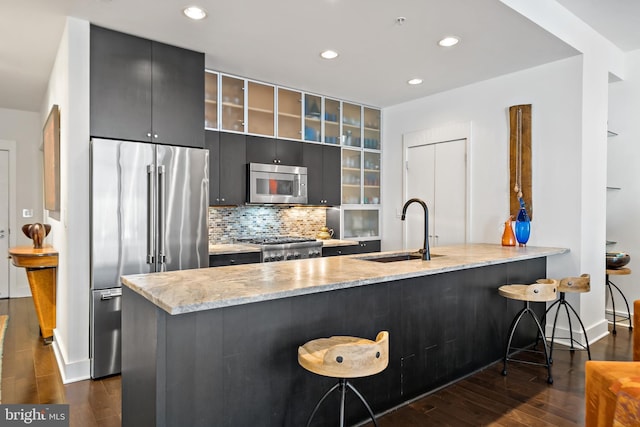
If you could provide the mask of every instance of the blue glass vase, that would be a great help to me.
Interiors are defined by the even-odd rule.
[[[516,218],[515,231],[516,240],[517,240],[520,246],[525,246],[530,236],[530,219],[526,211],[524,200],[520,198],[520,209]]]

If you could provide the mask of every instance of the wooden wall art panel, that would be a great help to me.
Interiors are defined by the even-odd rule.
[[[531,145],[532,141],[531,124],[531,104],[509,106],[510,130],[509,161],[510,161],[510,213],[515,219],[520,208],[519,197],[524,199],[529,218],[533,221],[532,186],[532,176]]]

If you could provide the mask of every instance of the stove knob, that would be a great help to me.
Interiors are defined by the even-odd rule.
[[[321,253],[320,251],[316,251],[315,254],[316,257],[321,257]]]
[[[294,259],[298,259],[300,258],[300,254],[299,253],[295,253],[294,255]]]
[[[294,259],[293,258],[294,256],[290,254],[288,254],[286,258],[288,260]]]
[[[280,261],[284,259],[283,255],[278,255],[275,260],[278,261]]]

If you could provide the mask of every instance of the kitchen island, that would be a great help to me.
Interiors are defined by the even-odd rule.
[[[123,277],[122,326],[122,426],[162,425],[279,426],[303,426],[315,402],[335,380],[310,374],[297,365],[297,347],[310,339],[333,335],[352,335],[373,338],[382,329],[390,332],[390,362],[384,373],[354,381],[376,412],[384,411],[485,367],[502,358],[509,323],[522,305],[498,296],[497,288],[504,283],[529,283],[546,276],[546,257],[568,252],[562,248],[506,247],[486,243],[434,248],[432,261],[414,260],[384,263],[373,260],[391,253],[368,254],[127,276]],[[322,425],[334,424],[339,412],[330,398],[315,418]],[[350,424],[366,418],[365,411],[355,399],[348,399],[348,419]],[[519,345],[535,341],[535,329],[519,337]],[[535,308],[543,314],[544,304]]]

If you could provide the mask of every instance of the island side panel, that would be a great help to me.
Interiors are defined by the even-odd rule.
[[[165,398],[164,388],[158,381],[158,364],[164,360],[164,355],[158,353],[158,345],[162,346],[164,340],[163,325],[158,326],[159,317],[163,317],[156,306],[128,288],[123,286],[122,305],[122,368],[121,372],[122,398],[122,426],[159,426],[165,424],[156,418],[157,401]]]
[[[373,338],[381,329],[390,331],[390,359],[388,368],[376,376],[352,380],[378,413],[485,367],[502,358],[509,324],[523,304],[500,297],[496,288],[505,283],[529,283],[546,276],[546,258],[539,258],[326,292],[181,315],[170,316],[136,294],[137,300],[155,310],[140,310],[152,318],[159,336],[156,344],[125,338],[123,323],[123,425],[155,425],[155,423],[130,424],[125,412],[134,407],[125,402],[125,388],[133,387],[132,381],[124,378],[135,370],[150,374],[154,370],[139,364],[126,369],[124,365],[132,362],[124,353],[145,354],[145,364],[166,367],[156,370],[155,383],[139,372],[136,376],[136,393],[156,396],[155,402],[164,402],[157,421],[157,425],[274,426],[303,426],[316,402],[336,380],[315,375],[304,370],[297,364],[297,347],[310,339],[342,334]],[[325,402],[317,415],[317,425],[333,425],[338,422],[337,394]],[[346,399],[349,425],[367,418],[366,412],[352,394]],[[520,335],[523,343],[535,342],[534,331]],[[544,304],[534,304],[534,308],[541,316],[544,312]],[[145,320],[138,321],[150,333],[154,328],[145,325]],[[123,303],[123,322],[127,309],[133,307]],[[134,351],[126,346],[145,347]]]

